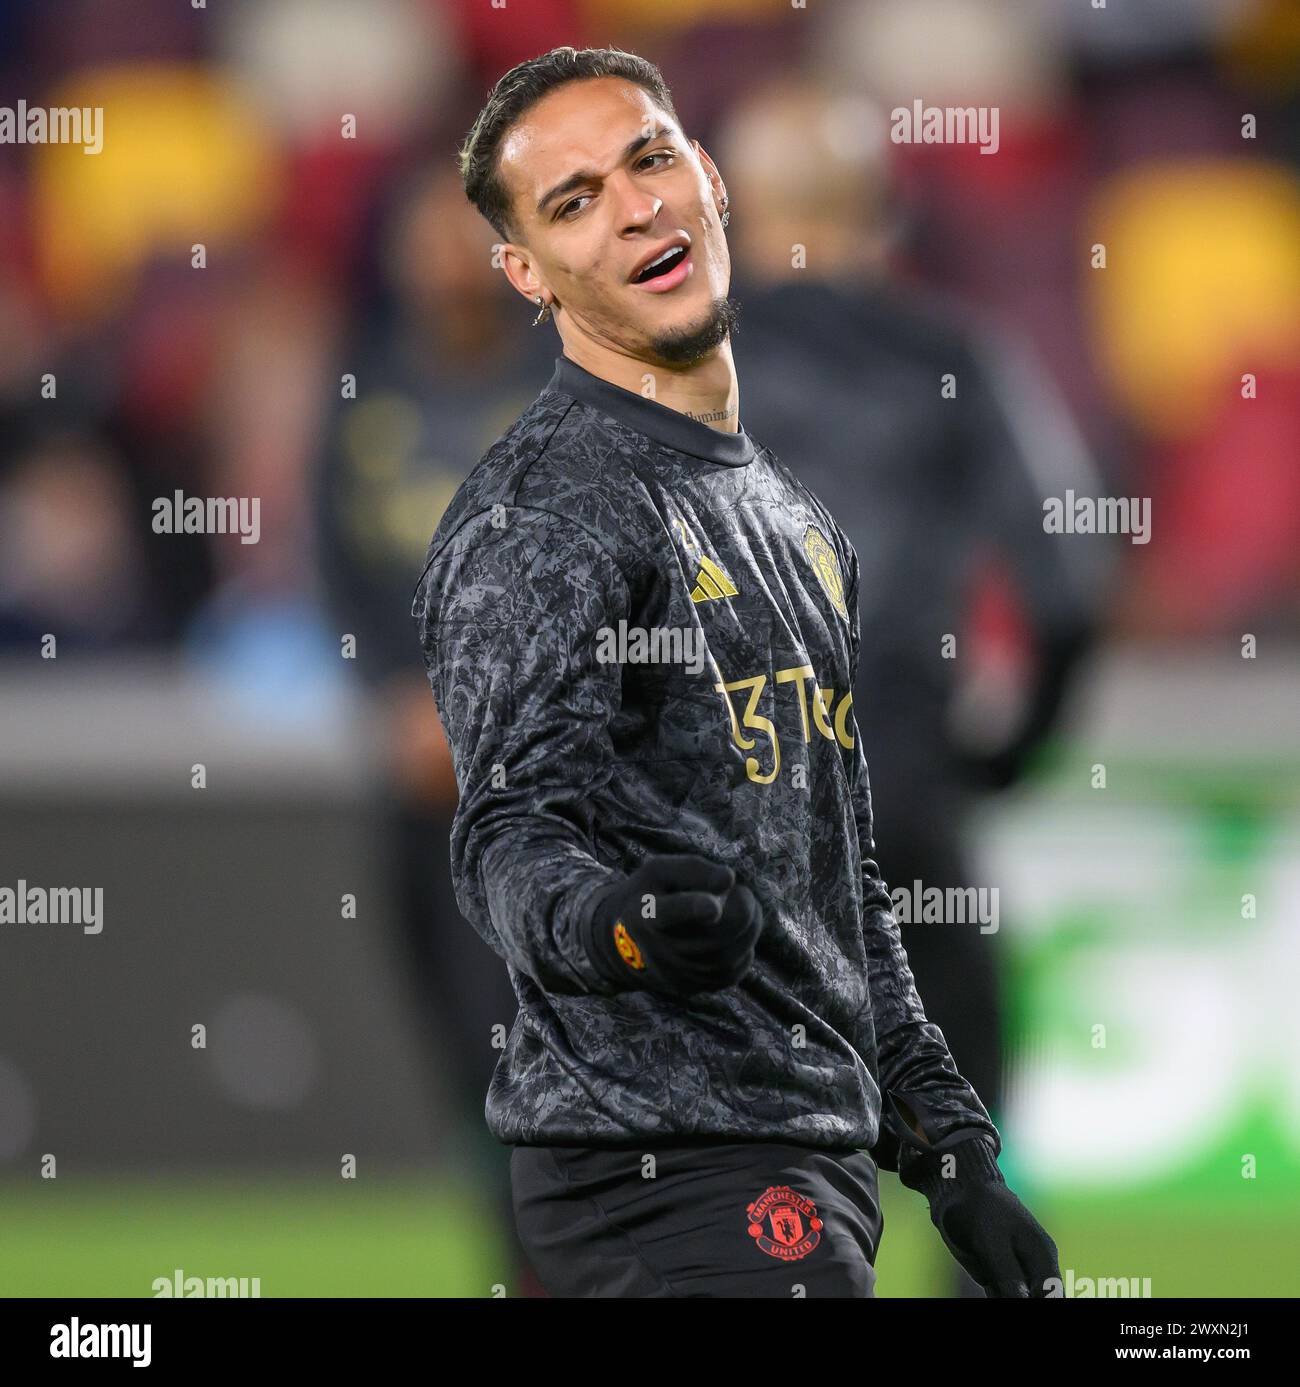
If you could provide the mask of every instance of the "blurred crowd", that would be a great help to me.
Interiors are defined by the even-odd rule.
[[[1300,484],[1300,17],[1286,0],[1205,0],[1092,7],[1055,0],[888,0],[794,6],[782,0],[481,0],[249,0],[198,8],[156,0],[120,7],[93,0],[2,1],[0,11],[0,103],[102,105],[106,147],[0,146],[0,646],[22,652],[49,629],[68,647],[197,646],[256,663],[290,647],[303,660],[339,626],[319,579],[341,565],[347,601],[374,623],[358,659],[373,676],[410,667],[413,645],[400,595],[457,480],[547,377],[554,332],[527,331],[527,311],[491,267],[491,235],[459,194],[453,153],[492,81],[512,63],[559,43],[631,46],[662,64],[685,122],[732,179],[737,279],[760,278],[799,241],[842,262],[884,260],[890,277],[926,285],[1022,338],[1052,377],[1112,484],[1153,499],[1153,542],[1127,552],[1111,615],[1116,628],[1144,640],[1295,627]],[[261,497],[262,539],[256,546],[218,535],[198,544],[151,532],[152,498],[190,494]],[[888,112],[919,97],[930,105],[991,104],[1001,111],[1001,149],[889,143]],[[826,137],[812,140],[792,86],[843,94]],[[356,376],[356,400],[342,399],[344,373]]]

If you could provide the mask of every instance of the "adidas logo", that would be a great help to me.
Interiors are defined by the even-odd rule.
[[[713,560],[704,555],[701,560],[701,566],[691,593],[692,600],[697,603],[709,600],[716,600],[738,595],[738,590],[723,569]]]

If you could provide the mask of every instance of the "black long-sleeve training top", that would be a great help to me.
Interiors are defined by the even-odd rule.
[[[461,797],[450,837],[454,883],[462,913],[506,962],[521,1005],[486,1098],[488,1127],[503,1143],[631,1146],[702,1138],[773,1141],[827,1148],[874,1148],[879,1165],[896,1170],[899,1141],[915,1143],[881,1092],[904,1096],[934,1143],[963,1128],[1000,1136],[919,1000],[873,851],[870,791],[851,695],[858,656],[858,557],[825,507],[770,453],[743,431],[726,433],[600,379],[562,356],[546,389],[473,469],[436,528],[412,602],[430,683],[451,747]],[[614,993],[582,950],[576,924],[593,897],[653,854],[694,852],[731,867],[756,895],[765,919],[751,972],[734,987],[680,1001],[647,992]]]

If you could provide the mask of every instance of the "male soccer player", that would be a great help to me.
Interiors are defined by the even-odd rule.
[[[463,913],[505,959],[521,1006],[487,1095],[488,1127],[514,1150],[511,1182],[520,1235],[543,1285],[556,1296],[872,1296],[881,1226],[877,1164],[923,1193],[948,1249],[991,1296],[1037,1296],[1058,1272],[1055,1244],[1001,1179],[999,1134],[918,999],[873,850],[869,784],[850,693],[858,657],[858,558],[825,507],[739,425],[724,183],[705,150],[684,136],[660,71],[631,53],[561,48],[516,67],[497,83],[461,151],[465,191],[501,237],[500,262],[512,286],[555,323],[564,349],[548,387],[480,461],[437,526],[413,605],[434,697],[452,749],[461,799],[450,838],[454,880]]]

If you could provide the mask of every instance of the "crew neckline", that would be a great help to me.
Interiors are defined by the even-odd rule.
[[[549,390],[568,395],[606,413],[672,450],[726,466],[743,466],[752,462],[756,446],[741,424],[736,433],[724,432],[594,375],[566,356],[556,357],[555,371],[548,386]]]

